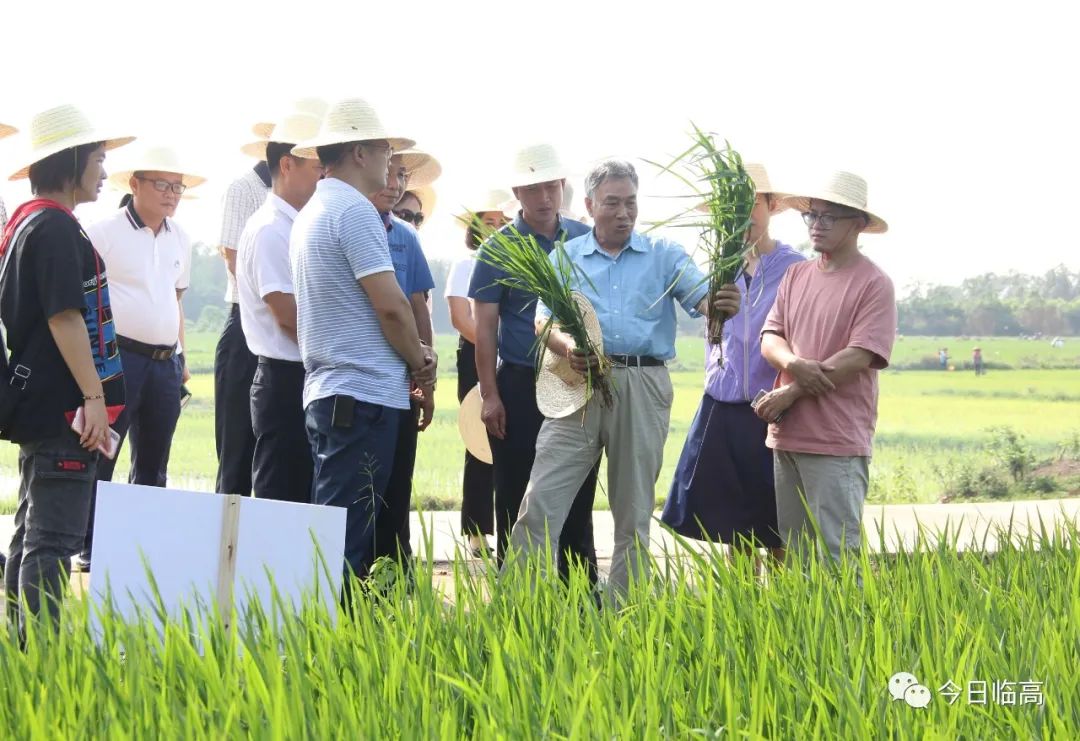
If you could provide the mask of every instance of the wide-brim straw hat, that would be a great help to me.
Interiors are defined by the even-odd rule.
[[[265,159],[267,142],[278,142],[282,144],[296,144],[312,137],[319,133],[319,127],[326,113],[326,102],[321,98],[300,98],[287,113],[276,121],[261,121],[252,126],[252,133],[256,136],[256,141],[244,145],[239,149],[249,157]],[[300,138],[283,138],[287,136],[295,136],[304,130],[301,121],[301,129],[296,130],[289,126],[281,126],[290,118],[299,114],[312,117],[320,123],[315,125],[315,131]]]
[[[430,185],[442,175],[442,166],[435,157],[429,153],[414,149],[409,149],[401,152],[395,152],[395,156],[400,155],[408,176],[409,190],[420,188]]]
[[[512,188],[565,179],[571,176],[571,172],[562,162],[554,146],[547,144],[537,144],[520,149],[514,157],[507,185]]]
[[[415,145],[414,140],[398,136],[385,128],[373,106],[362,98],[346,98],[333,103],[326,112],[319,133],[311,139],[300,143],[293,151],[294,155],[306,158],[317,158],[317,147],[356,142],[386,140],[395,151],[407,150]]]
[[[869,220],[869,224],[863,231],[867,233],[884,233],[889,229],[885,220],[867,208],[867,183],[861,176],[845,171],[836,171],[822,179],[820,183],[799,189],[796,193],[791,193],[782,197],[783,204],[800,212],[808,211],[810,200],[824,201],[855,209],[865,213]]]
[[[569,416],[586,406],[593,391],[583,375],[573,370],[568,360],[551,352],[545,346],[536,384],[536,398],[538,408],[545,417],[556,419]],[[588,337],[597,352],[603,354],[603,341],[600,323],[591,302],[580,292],[575,291],[571,294],[581,311]]]
[[[423,213],[425,220],[430,220],[437,201],[436,193],[432,186],[428,185],[419,187],[414,187],[410,184],[406,192],[414,195],[421,202],[421,212]]]
[[[463,399],[459,407],[458,420],[459,432],[468,452],[483,463],[491,464],[493,460],[487,429],[481,417],[482,407],[482,402],[479,385],[472,388]]]
[[[266,159],[267,143],[272,142],[295,145],[300,142],[312,139],[318,134],[321,124],[321,117],[299,111],[294,111],[284,117],[273,126],[268,136],[246,144],[241,147],[241,151],[245,154],[259,159]]]
[[[15,180],[26,178],[32,165],[62,151],[83,145],[102,142],[106,150],[111,150],[134,141],[135,137],[95,128],[83,112],[74,105],[64,104],[36,114],[32,119],[23,141],[24,152],[19,155],[22,164],[8,179]]]
[[[513,200],[509,192],[501,189],[491,189],[471,197],[463,203],[460,211],[454,215],[456,220],[466,226],[471,225],[473,216],[480,213],[493,212],[502,213],[504,217],[508,215],[505,207],[507,203]]]
[[[783,200],[791,194],[780,192],[774,189],[772,185],[764,164],[747,162],[743,164],[745,170],[755,185],[755,192],[762,195],[769,194],[773,195],[770,213],[775,214],[779,213],[790,207]],[[696,206],[697,211],[705,212],[709,210],[704,202]]]
[[[129,156],[125,156],[120,165],[123,169],[110,174],[108,180],[112,186],[122,191],[131,193],[130,179],[137,172],[162,172],[180,175],[182,183],[188,188],[193,188],[205,182],[206,178],[192,174],[190,170],[171,147],[154,145],[135,150]]]
[[[4,123],[0,123],[0,139],[16,134],[18,130],[14,127]]]

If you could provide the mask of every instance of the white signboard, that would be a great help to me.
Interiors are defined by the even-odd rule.
[[[325,603],[331,616],[335,615],[342,578],[346,509],[133,485],[99,482],[94,527],[93,563],[89,586],[90,599],[103,606],[110,591],[114,607],[125,619],[136,619],[139,610],[151,615],[156,604],[155,589],[166,611],[173,616],[199,605],[220,605],[227,617],[233,607],[242,616],[252,600],[259,600],[266,615],[273,611],[272,594],[274,590],[287,609],[316,596]]]

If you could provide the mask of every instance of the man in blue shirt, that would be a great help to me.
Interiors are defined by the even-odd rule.
[[[375,558],[386,556],[395,559],[407,569],[411,562],[409,517],[413,477],[419,433],[430,425],[434,410],[433,394],[424,394],[414,385],[409,409],[400,410],[394,460],[381,509],[375,524]],[[370,199],[382,218],[397,282],[410,303],[420,339],[429,346],[433,344],[433,330],[428,301],[429,292],[434,288],[434,281],[414,227],[392,214],[391,210],[401,197],[407,186],[409,175],[404,158],[398,153],[391,158],[386,187],[371,195]]]
[[[611,595],[624,596],[632,578],[640,580],[647,575],[649,530],[655,504],[655,488],[669,426],[673,389],[665,362],[675,357],[676,303],[693,316],[706,311],[707,279],[677,243],[633,232],[637,211],[638,176],[630,163],[611,159],[598,165],[588,176],[586,206],[596,225],[592,231],[565,244],[567,255],[576,268],[573,288],[583,293],[594,306],[602,330],[604,351],[613,365],[610,371],[614,400],[609,408],[598,393],[582,410],[560,419],[546,419],[539,433],[531,476],[510,543],[523,556],[544,552],[550,539],[572,524],[573,493],[588,476],[596,458],[605,450],[608,457],[608,495],[615,526],[615,545],[609,581]],[[547,350],[567,359],[579,373],[598,359],[575,354],[571,337],[554,327],[547,338]],[[537,333],[544,327],[551,312],[540,303],[535,314]]]
[[[483,261],[483,245],[470,282],[469,297],[475,301],[476,337],[476,366],[483,405],[482,417],[488,430],[493,456],[498,561],[501,565],[507,548],[511,526],[517,518],[535,456],[537,439],[544,418],[536,406],[535,383],[536,362],[534,321],[537,296],[498,284],[506,274]],[[523,207],[513,222],[502,229],[503,233],[534,237],[540,248],[550,253],[555,245],[589,233],[587,225],[560,216],[566,173],[551,145],[537,145],[520,150],[515,160],[512,191]],[[560,540],[560,568],[565,575],[568,560],[579,559],[586,563],[590,579],[595,583],[596,573],[591,510],[595,494],[597,458],[592,459],[591,471],[575,486],[574,514]]]

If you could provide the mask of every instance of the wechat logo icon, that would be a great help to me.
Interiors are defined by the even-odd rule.
[[[889,679],[888,690],[894,701],[903,700],[911,708],[924,708],[929,705],[931,697],[930,689],[920,684],[918,680],[913,674],[906,672],[898,672]]]

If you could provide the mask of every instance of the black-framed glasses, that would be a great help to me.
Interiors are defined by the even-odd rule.
[[[136,176],[137,179],[143,181],[151,183],[154,189],[160,193],[164,193],[171,190],[175,195],[181,195],[186,191],[187,186],[181,183],[174,183],[161,179],[152,179],[141,176]]]
[[[813,226],[816,222],[820,228],[827,230],[832,228],[837,220],[853,219],[862,218],[862,214],[844,215],[838,215],[810,211],[801,213],[802,219],[807,226]]]
[[[419,228],[424,220],[424,213],[417,211],[413,211],[408,209],[393,210],[394,215],[404,221],[413,225],[414,227]]]

